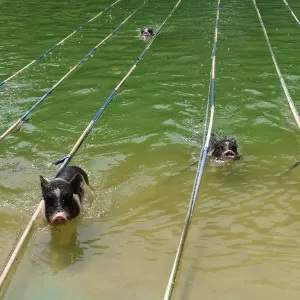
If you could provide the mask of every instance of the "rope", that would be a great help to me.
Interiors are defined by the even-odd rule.
[[[281,85],[283,89],[287,100],[295,120],[300,130],[300,120],[299,116],[292,99],[290,95],[282,75],[281,73],[273,52],[271,44],[268,37],[267,32],[262,19],[258,8],[255,0],[253,0],[253,3],[257,12],[259,20],[265,36],[268,46],[270,53],[276,69],[278,75],[280,80]]]
[[[172,15],[175,10],[178,6],[182,0],[178,0],[178,1],[171,12],[162,24],[156,34],[146,47],[132,67],[109,96],[88,125],[74,146],[69,154],[65,157],[56,162],[63,162],[61,166],[57,172],[54,178],[56,178],[58,174],[70,161],[91,131],[96,122],[113,99],[116,94],[118,90],[124,83],[136,67],[142,60],[146,54],[151,45],[157,37],[167,21]],[[0,289],[7,276],[22,246],[40,211],[42,204],[42,200],[36,210],[34,214],[28,224],[19,241],[8,261],[0,277]]]
[[[209,145],[210,141],[213,122],[214,115],[215,97],[215,69],[216,55],[217,43],[219,20],[220,0],[218,0],[216,18],[215,33],[214,40],[214,44],[212,52],[212,64],[210,84],[210,115],[208,127],[206,135],[206,140],[204,146],[201,151],[199,158],[199,162],[192,193],[183,229],[177,251],[168,283],[164,297],[164,300],[170,300],[172,297],[172,295],[175,284],[176,277],[178,272],[179,266],[183,251],[185,242],[188,232],[189,227],[192,220],[192,217],[200,186],[202,178],[206,160],[209,149]],[[206,116],[206,118],[208,114],[208,110]]]
[[[294,13],[292,9],[286,0],[283,0],[286,5],[290,11],[292,15],[296,21],[299,26],[300,24],[300,22]]]
[[[25,120],[26,121],[35,108],[43,102],[44,102],[47,97],[67,78],[70,74],[80,66],[91,56],[95,53],[95,51],[111,37],[116,34],[119,29],[127,22],[127,20],[131,18],[148,0],[147,0],[140,6],[121,23],[105,38],[99,43],[86,55],[73,67],[55,84],[30,108],[27,112],[12,125],[0,136],[0,141],[4,139],[7,135],[20,129],[20,128]]]
[[[122,0],[118,0],[111,4],[102,11],[92,18],[80,26],[70,34],[59,42],[47,50],[42,54],[25,66],[6,79],[4,81],[0,82],[0,87],[2,86],[10,80],[26,69],[28,68],[35,63],[43,58],[57,47],[63,43],[68,39],[74,35],[76,33],[82,30],[86,25],[94,20],[103,14],[103,12],[107,11],[108,9],[112,7],[116,4]]]

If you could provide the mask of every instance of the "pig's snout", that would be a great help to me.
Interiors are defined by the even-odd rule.
[[[233,159],[237,156],[236,155],[232,150],[227,150],[224,152],[223,153],[222,155],[224,157],[222,158]]]
[[[56,225],[65,224],[68,220],[67,215],[66,217],[66,213],[62,212],[59,212],[57,213],[53,216],[51,224]]]

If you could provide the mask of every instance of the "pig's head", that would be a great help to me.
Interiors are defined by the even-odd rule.
[[[215,140],[212,142],[211,151],[211,155],[217,158],[233,160],[238,158],[237,143],[235,139],[233,138],[229,138],[231,139]]]
[[[40,176],[40,180],[41,184],[42,194],[44,202],[44,206],[42,210],[45,219],[49,223],[54,225],[63,224],[79,215],[81,206],[81,198],[80,200],[82,176],[80,174],[76,174],[70,181],[66,181],[62,179],[58,178],[51,181],[46,180],[43,176]]]
[[[146,38],[150,38],[154,36],[154,32],[152,28],[142,28],[140,31],[140,33],[141,37]]]

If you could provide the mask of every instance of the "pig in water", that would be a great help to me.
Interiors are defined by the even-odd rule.
[[[89,189],[89,181],[86,172],[76,166],[68,166],[59,172],[56,178],[50,181],[46,180],[43,176],[40,176],[43,202],[41,213],[47,222],[54,225],[63,224],[76,217],[80,214],[82,202]]]
[[[140,31],[140,37],[144,39],[148,39],[153,37],[154,35],[154,30],[151,28],[142,28]]]
[[[210,155],[218,159],[229,160],[234,160],[239,158],[237,148],[237,143],[235,139],[233,138],[217,140],[214,136],[211,141],[210,151]]]

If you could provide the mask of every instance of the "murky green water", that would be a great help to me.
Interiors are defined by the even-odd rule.
[[[188,206],[196,169],[192,168],[178,175],[179,171],[198,157],[207,98],[216,9],[216,1],[199,1],[184,0],[152,46],[143,61],[128,80],[72,161],[88,171],[95,193],[94,202],[86,202],[83,218],[63,230],[51,231],[39,219],[6,287],[1,291],[1,299],[162,299],[165,291]],[[243,160],[223,167],[207,164],[173,299],[300,299],[300,206],[299,167],[287,176],[279,177],[299,156],[299,134],[279,83],[252,1],[221,1],[220,22],[216,72],[216,100],[215,131],[237,138]],[[174,6],[175,1],[151,1],[130,19],[118,33],[103,46],[76,72],[65,81],[32,115],[20,132],[9,137],[0,144],[0,225],[0,261],[2,266],[40,199],[39,175],[54,177],[56,167],[31,167],[53,161],[67,154],[95,113],[144,49],[146,43],[137,38],[138,28],[149,25],[158,28]],[[16,1],[0,0],[1,10],[0,80],[6,78],[108,5],[111,1]],[[89,25],[46,58],[0,89],[0,133],[20,116],[80,59],[127,17],[142,1],[123,0],[117,6]],[[299,110],[300,85],[299,64],[300,30],[282,0],[258,2],[278,62],[296,106]],[[300,17],[300,1],[288,0],[296,15]]]

